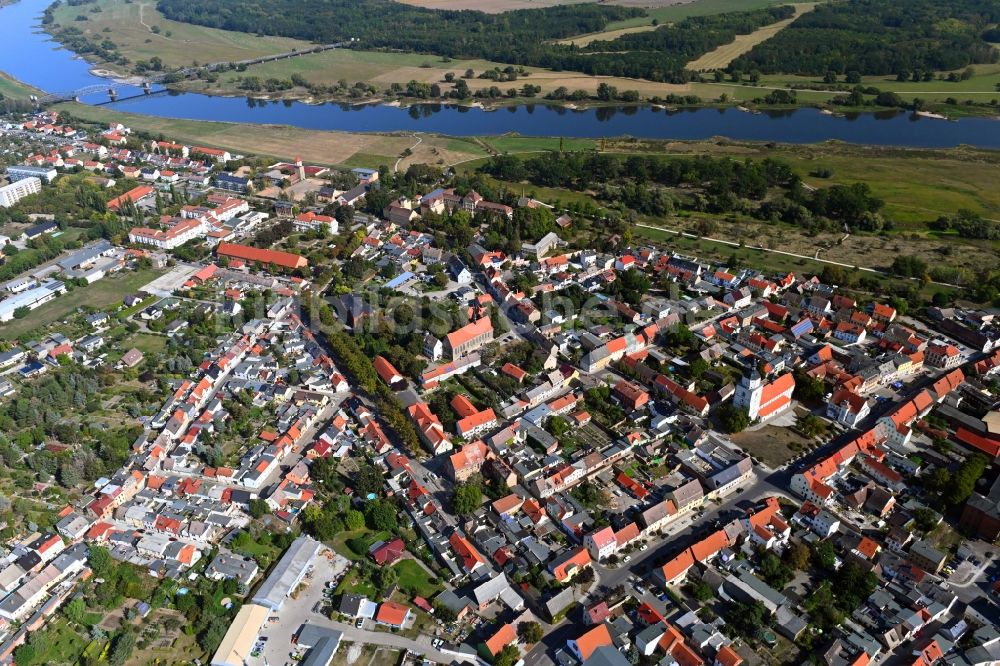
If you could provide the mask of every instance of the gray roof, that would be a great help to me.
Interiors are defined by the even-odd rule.
[[[609,646],[603,646],[598,648],[591,654],[590,658],[583,662],[584,666],[628,666],[630,662],[623,654],[613,647]]]
[[[255,594],[252,601],[275,610],[279,609],[288,595],[295,589],[319,552],[321,547],[320,543],[309,537],[302,536],[296,539],[278,562],[274,569]]]
[[[918,556],[933,562],[939,563],[946,558],[946,554],[935,548],[927,540],[921,540],[913,543],[910,548],[910,553]]]
[[[332,638],[338,643],[342,636],[342,632],[338,630],[308,623],[305,623],[299,631],[296,642],[296,645],[307,648],[316,648],[322,640]]]
[[[700,499],[704,496],[704,491],[700,483],[696,478],[674,489],[671,494],[675,500],[679,508],[684,507]]]
[[[302,662],[302,666],[329,666],[339,646],[342,633],[336,630],[337,637],[325,637],[321,639]]]

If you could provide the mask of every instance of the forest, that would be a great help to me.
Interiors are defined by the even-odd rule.
[[[687,62],[735,38],[792,15],[793,9],[788,6],[691,18],[647,32],[631,34],[612,41],[598,41],[583,47],[555,43],[560,39],[603,30],[610,22],[643,15],[642,10],[605,5],[581,4],[488,14],[475,11],[439,11],[406,5],[390,0],[373,0],[362,5],[348,0],[248,0],[237,5],[225,0],[160,0],[158,7],[168,18],[222,29],[297,38],[326,43],[358,39],[351,48],[395,50],[434,54],[445,57],[483,58],[506,63],[582,72],[587,74],[638,77],[657,81],[686,82],[694,75],[685,69]]]
[[[761,160],[735,160],[710,156],[682,157],[635,156],[623,157],[583,151],[559,153],[553,152],[526,159],[506,155],[494,157],[481,168],[482,172],[508,182],[529,182],[536,185],[577,190],[596,190],[600,198],[621,202],[638,213],[662,216],[681,209],[719,213],[740,212],[760,219],[784,222],[815,230],[834,224],[864,231],[879,231],[891,225],[878,213],[885,203],[873,194],[866,183],[808,190],[802,186],[801,178],[787,163],[769,158]]]
[[[911,76],[918,73],[960,69],[975,64],[997,62],[997,52],[985,39],[989,27],[1000,19],[1000,2],[993,0],[848,0],[821,4],[770,39],[760,44],[730,64],[729,71],[795,74],[821,76],[829,72],[844,74]]]

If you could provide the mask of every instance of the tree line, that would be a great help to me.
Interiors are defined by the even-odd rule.
[[[483,58],[501,62],[602,75],[623,76],[682,83],[698,76],[685,68],[688,61],[761,27],[794,15],[793,7],[785,6],[689,18],[645,32],[626,35],[614,40],[595,41],[585,46],[556,43],[563,39],[604,30],[609,23],[643,15],[643,10],[606,5],[588,4],[519,10],[494,15],[472,10],[446,11],[416,7],[389,0],[375,0],[362,4],[345,0],[251,0],[235,5],[225,0],[160,0],[157,7],[170,19],[228,30],[291,37],[325,43],[354,40],[352,48],[385,49],[434,54],[450,58]]]

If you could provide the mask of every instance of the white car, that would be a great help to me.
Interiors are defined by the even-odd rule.
[[[625,563],[629,563],[631,561],[631,557],[630,555],[626,555],[623,560]]]

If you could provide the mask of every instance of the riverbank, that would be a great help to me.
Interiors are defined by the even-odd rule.
[[[45,28],[52,34],[71,27],[96,47],[82,56],[96,68],[119,72],[118,79],[138,75],[157,57],[164,71],[193,66],[192,54],[198,54],[198,62],[230,62],[296,50],[304,55],[250,66],[203,73],[200,77],[166,84],[172,90],[216,96],[325,103],[396,102],[403,106],[432,102],[495,108],[521,104],[544,103],[575,109],[636,102],[673,107],[720,107],[745,106],[762,109],[814,107],[845,111],[831,101],[850,92],[847,86],[830,86],[808,77],[765,77],[756,83],[708,80],[677,84],[522,67],[475,59],[452,59],[422,54],[341,49],[309,54],[313,44],[299,40],[248,35],[171,21],[161,16],[152,5],[114,0],[100,0],[86,5],[58,7],[53,13],[54,22]],[[951,118],[998,115],[998,107],[989,105],[1000,81],[1000,65],[981,67],[976,75],[959,84],[937,81],[924,84],[891,81],[884,77],[865,77],[863,84],[899,94],[907,106],[919,95],[924,110]],[[493,95],[455,99],[449,96],[461,80],[473,92],[493,88]],[[795,91],[795,101],[769,102],[766,98],[776,90]],[[864,106],[845,110],[882,111],[889,107],[874,104],[874,95],[868,94]],[[598,97],[601,85],[614,88],[620,98],[611,100]],[[133,70],[121,75],[121,65],[108,59],[128,60]],[[110,37],[115,48],[109,51],[95,46]],[[525,84],[538,91],[529,96],[522,93]],[[418,94],[399,94],[415,84]]]
[[[597,149],[608,152],[650,154],[727,154],[735,159],[771,157],[788,161],[802,174],[821,174],[807,177],[806,182],[816,187],[867,181],[886,202],[888,212],[905,230],[920,231],[923,222],[965,208],[990,218],[1000,218],[1000,189],[995,187],[995,174],[1000,165],[1000,151],[967,147],[944,149],[862,146],[832,141],[814,144],[770,143],[721,139],[690,141],[622,138],[579,138],[535,137],[514,135],[458,137],[421,131],[422,143],[400,166],[423,162],[443,167],[462,163],[468,169],[492,154]],[[172,119],[124,112],[110,108],[68,103],[55,107],[80,119],[103,124],[115,119],[135,129],[169,139],[227,149],[233,152],[263,154],[286,160],[300,153],[305,161],[334,166],[391,166],[414,142],[414,132],[385,133],[318,131],[279,125],[230,123]]]

